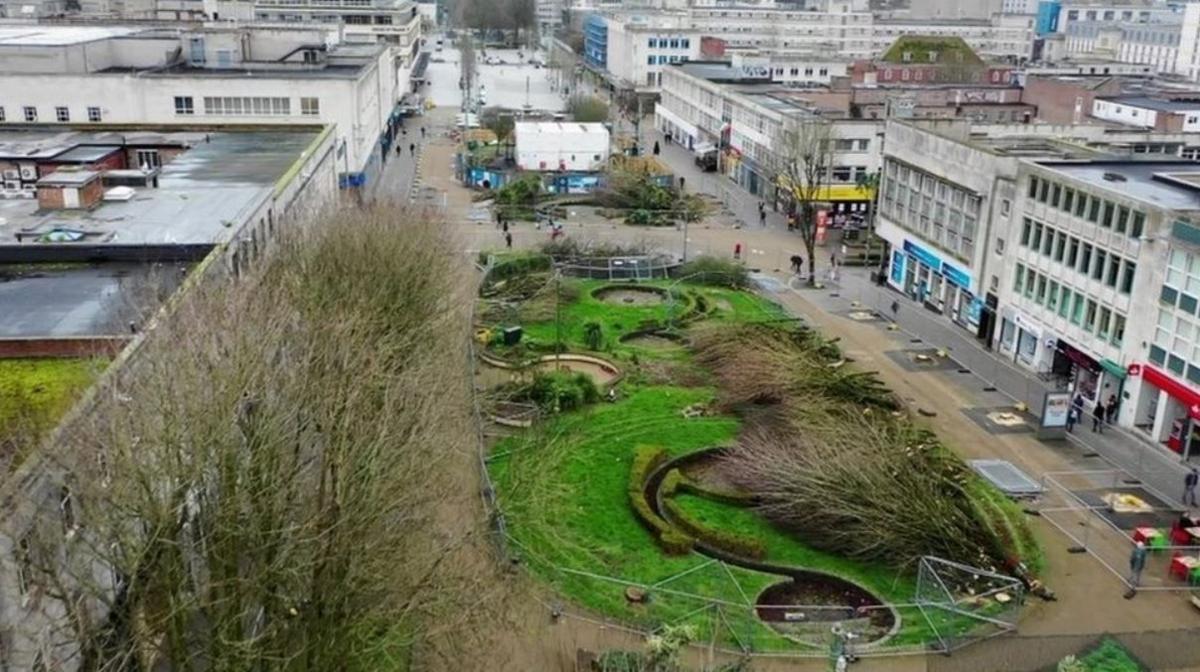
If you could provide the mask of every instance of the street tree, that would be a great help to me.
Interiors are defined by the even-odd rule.
[[[594,96],[580,94],[572,96],[567,102],[567,109],[574,121],[585,123],[592,122],[606,122],[609,117],[607,104],[601,99]]]
[[[864,223],[866,230],[866,263],[869,264],[876,236],[874,226],[876,210],[878,203],[879,195],[878,191],[881,183],[881,170],[877,170],[866,173],[860,173],[856,178],[856,185],[861,192],[869,192],[871,196],[866,219]],[[881,259],[879,272],[883,272],[883,250],[881,249]]]
[[[816,119],[791,120],[786,123],[778,138],[775,165],[776,182],[784,188],[789,198],[789,212],[801,236],[808,259],[808,284],[816,285],[816,240],[818,231],[817,210],[830,182],[835,134],[829,121]]]

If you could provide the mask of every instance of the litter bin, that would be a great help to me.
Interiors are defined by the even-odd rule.
[[[503,329],[503,343],[507,346],[515,346],[520,342],[522,335],[522,329],[519,325],[512,327],[507,327]]]

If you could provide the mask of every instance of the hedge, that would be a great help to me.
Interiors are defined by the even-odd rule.
[[[659,491],[664,498],[670,497],[677,493],[679,486],[684,482],[685,478],[678,469],[671,469],[665,476],[660,486]]]
[[[681,532],[653,511],[646,499],[644,490],[646,482],[654,470],[666,461],[667,455],[663,448],[652,446],[640,446],[635,449],[635,455],[631,467],[628,489],[630,504],[637,518],[652,534],[666,553],[673,555],[684,555],[691,551],[695,542],[693,538]]]
[[[683,493],[735,506],[748,506],[753,504],[755,500],[754,496],[748,493],[738,492],[709,488],[691,479],[683,477],[677,487],[677,491]]]
[[[766,547],[760,540],[722,529],[715,529],[688,517],[687,513],[673,500],[667,499],[663,504],[672,521],[685,532],[695,538],[718,549],[740,557],[761,561],[766,555]]]

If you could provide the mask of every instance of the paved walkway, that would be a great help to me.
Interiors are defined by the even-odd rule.
[[[960,364],[974,375],[960,383],[974,393],[993,388],[1010,402],[1024,402],[1035,417],[1040,417],[1045,392],[1052,389],[1034,373],[1014,363],[1007,357],[984,348],[972,333],[953,324],[946,317],[930,312],[889,287],[880,287],[870,281],[868,268],[839,268],[837,280],[826,291],[804,290],[826,312],[843,313],[860,304],[882,315],[891,316],[902,330],[929,347],[943,348]],[[1136,430],[1107,426],[1103,434],[1091,432],[1090,415],[1069,437],[1070,442],[1087,452],[1092,451],[1139,479],[1169,502],[1176,502],[1188,467],[1163,447],[1152,443]],[[758,222],[758,199],[727,178],[715,173],[704,173],[697,168],[690,153],[676,144],[664,145],[661,134],[651,129],[646,135],[652,148],[655,139],[660,142],[660,157],[677,175],[685,177],[685,189],[708,194],[720,200],[728,212],[738,219],[747,233],[762,229]],[[782,214],[768,211],[766,230],[792,238],[790,247],[799,250],[803,244],[797,235],[786,233],[786,219]],[[772,269],[780,267],[781,246],[761,245],[763,265]],[[750,240],[747,262],[754,266],[755,243]],[[818,255],[818,276],[825,274],[821,262],[827,261]],[[891,307],[894,301],[900,309],[893,314]]]

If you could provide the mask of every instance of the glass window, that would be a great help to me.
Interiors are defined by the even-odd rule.
[[[174,101],[175,115],[194,115],[194,107],[193,98],[189,96],[175,96]]]
[[[1166,285],[1163,285],[1160,294],[1160,302],[1173,306],[1174,306],[1178,297],[1178,291]]]
[[[1101,201],[1093,197],[1089,199],[1087,218],[1089,222],[1095,223],[1098,222],[1101,208]]]
[[[1126,294],[1131,293],[1134,281],[1136,270],[1136,263],[1125,259],[1123,266],[1121,284],[1120,282],[1119,291]]]
[[[313,97],[301,97],[300,102],[301,114],[307,116],[316,116],[320,114],[319,98]]]
[[[1024,285],[1025,273],[1025,266],[1019,262],[1016,266],[1016,271],[1014,277],[1014,282],[1013,289],[1014,293],[1021,294]]]
[[[1034,176],[1030,176],[1027,196],[1030,198],[1035,198],[1038,191],[1039,185],[1039,179]]]
[[[36,122],[38,119],[38,115],[37,108],[32,106],[25,106],[23,109],[24,117],[26,122]]]
[[[1053,257],[1056,262],[1063,262],[1067,236],[1060,231],[1056,238]]]
[[[56,120],[59,122],[69,122],[70,118],[69,109],[64,106],[59,106],[55,108]]]
[[[1097,314],[1097,303],[1091,299],[1087,299],[1083,325],[1082,326],[1086,331],[1090,332],[1094,331]]]
[[[1031,219],[1026,216],[1023,220],[1022,229],[1020,239],[1020,244],[1023,246],[1028,246],[1032,230],[1033,224]]]
[[[1107,255],[1103,250],[1097,249],[1095,251],[1095,262],[1092,267],[1090,277],[1095,280],[1101,280],[1104,276],[1104,272]]]
[[[1057,312],[1060,317],[1067,317],[1070,309],[1070,304],[1072,295],[1072,291],[1065,285],[1061,287],[1061,299],[1059,303]]]
[[[1128,225],[1129,213],[1129,209],[1125,206],[1119,206],[1117,212],[1115,224],[1115,230],[1120,233],[1125,233]]]
[[[651,48],[657,48],[657,39],[655,38],[649,38],[648,41],[648,47]]]
[[[656,63],[656,56],[654,55],[649,55],[647,58],[648,65],[655,65]],[[786,189],[786,184],[785,187]]]
[[[1102,207],[1102,215],[1100,221],[1100,225],[1104,228],[1111,228],[1113,223],[1114,213],[1115,207],[1113,203],[1105,200]]]
[[[1046,203],[1048,199],[1049,189],[1049,183],[1043,180],[1039,184],[1038,200],[1039,202]]]
[[[1179,309],[1190,314],[1195,314],[1197,305],[1197,299],[1193,296],[1185,293],[1180,295],[1179,300]]]
[[[1149,359],[1154,363],[1160,365],[1164,365],[1166,353],[1162,348],[1156,345],[1150,346]]]
[[[1068,267],[1074,268],[1076,265],[1078,257],[1079,246],[1080,240],[1072,236],[1069,239],[1067,255],[1065,263]]]
[[[1074,190],[1070,188],[1066,188],[1062,202],[1062,210],[1068,213],[1072,210],[1075,194]]]
[[[1055,183],[1052,187],[1050,199],[1050,205],[1055,208],[1058,208],[1060,203],[1062,189],[1059,184]]]
[[[1082,253],[1080,256],[1080,264],[1078,267],[1078,272],[1085,275],[1089,272],[1093,247],[1091,244],[1083,243],[1082,249]]]
[[[1054,241],[1057,235],[1057,230],[1046,226],[1041,253],[1046,256],[1050,256],[1052,250],[1054,246]]]
[[[1024,295],[1028,298],[1032,298],[1035,289],[1036,281],[1036,272],[1031,268],[1027,268],[1026,273],[1025,288]]]
[[[101,107],[88,107],[87,110],[88,118],[89,122],[100,122],[102,119]]]
[[[1035,300],[1039,305],[1044,302],[1047,288],[1047,278],[1044,276],[1039,274],[1037,277],[1037,282]]]
[[[1058,282],[1050,279],[1048,290],[1047,302],[1046,305],[1047,309],[1052,311],[1056,310],[1058,304],[1059,290],[1060,288]]]
[[[1109,254],[1108,267],[1106,272],[1105,283],[1109,288],[1116,288],[1118,280],[1121,258],[1114,254]]]
[[[1087,196],[1081,192],[1077,197],[1074,213],[1076,217],[1083,217],[1087,207]]]
[[[1040,222],[1035,222],[1034,225],[1033,234],[1030,246],[1034,251],[1040,250],[1042,242],[1043,226]]]
[[[1076,292],[1073,297],[1073,302],[1071,316],[1071,322],[1076,325],[1080,325],[1083,315],[1083,310],[1085,302],[1085,297],[1080,293]]]
[[[1138,211],[1134,211],[1129,235],[1134,238],[1139,238],[1142,236],[1144,227],[1145,217],[1144,213]]]
[[[1118,314],[1114,314],[1112,331],[1111,334],[1110,341],[1113,345],[1118,346],[1122,344],[1125,328],[1125,316]]]
[[[1099,318],[1096,331],[1097,335],[1104,339],[1107,339],[1109,332],[1112,313],[1108,307],[1101,307],[1099,313]]]

